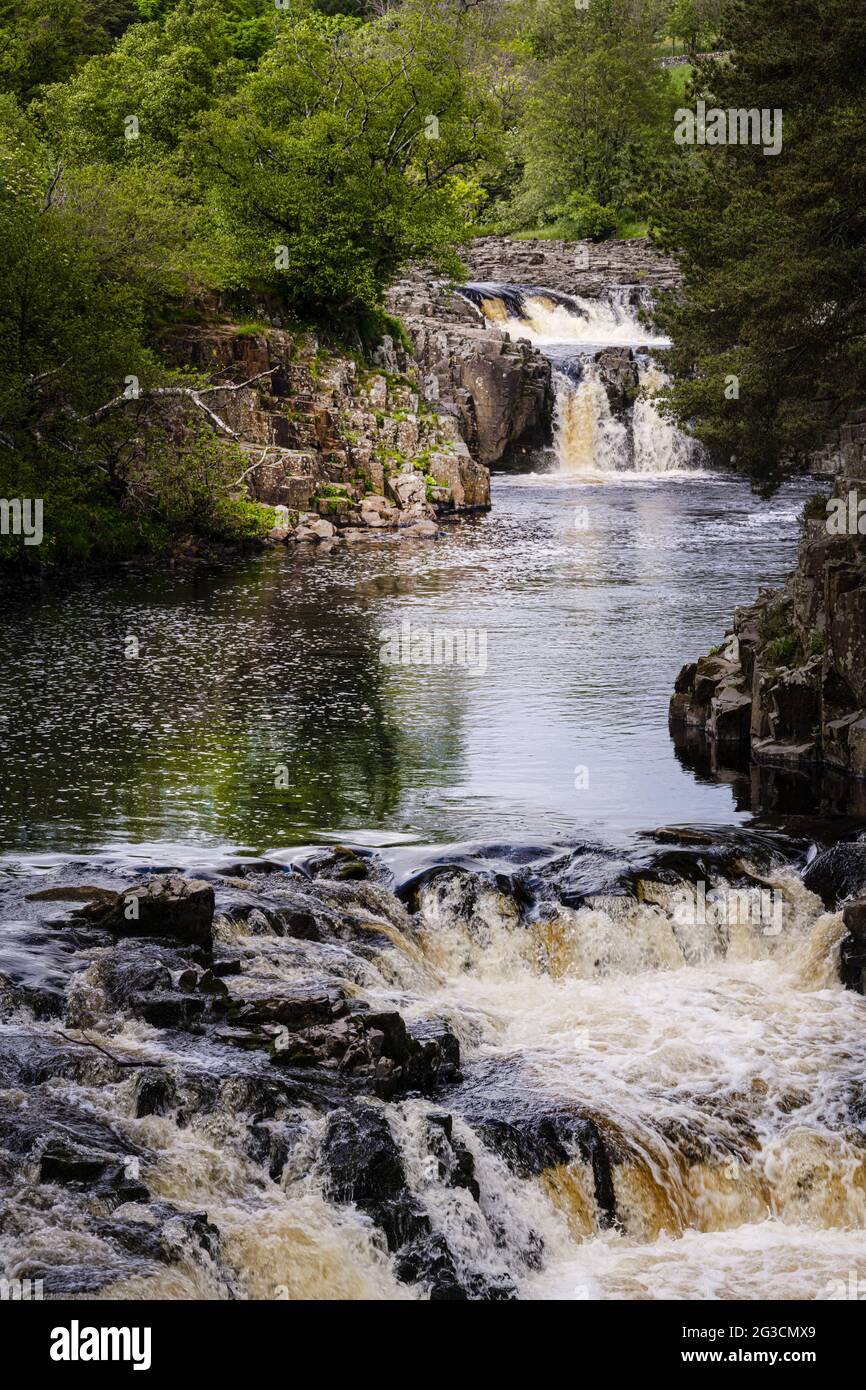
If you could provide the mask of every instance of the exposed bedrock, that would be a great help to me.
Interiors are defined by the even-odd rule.
[[[866,535],[848,525],[851,495],[866,500],[866,413],[841,429],[842,467],[831,494],[843,509],[844,529],[838,530],[832,499],[819,498],[807,508],[796,568],[782,589],[763,591],[754,603],[736,609],[733,625],[717,650],[681,668],[669,710],[674,733],[695,734],[720,749],[742,752],[760,765],[787,768],[824,767],[857,779],[866,779]]]
[[[515,340],[496,324],[482,321],[481,315],[437,277],[417,266],[392,287],[388,297],[389,308],[401,318],[411,337],[423,392],[457,414],[463,438],[479,461],[489,466],[526,464],[534,452],[550,443],[554,400],[549,360],[526,340]],[[676,267],[644,238],[625,242],[518,241],[496,236],[476,238],[463,253],[467,281],[537,287],[593,299],[606,293],[611,285],[630,284],[653,291],[675,285],[680,278]],[[612,348],[603,364],[614,404],[618,393],[635,388],[632,353]]]

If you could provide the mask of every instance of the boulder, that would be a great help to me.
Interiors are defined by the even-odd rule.
[[[419,503],[424,503],[426,499],[426,484],[423,474],[410,468],[390,478],[388,482],[388,487],[399,507],[405,509]]]
[[[190,880],[178,875],[166,875],[158,877],[113,896],[113,900],[107,902],[104,896],[78,911],[75,916],[84,918],[95,925],[120,935],[137,935],[167,937],[183,943],[213,950],[212,925],[214,913],[214,891],[212,886],[204,881]]]
[[[848,898],[866,893],[866,841],[839,842],[818,854],[803,872],[803,880],[807,888],[818,895],[828,907],[834,907]]]
[[[428,521],[423,521],[404,528],[401,532],[401,538],[406,539],[432,540],[436,538],[439,532],[439,528],[435,523]]]

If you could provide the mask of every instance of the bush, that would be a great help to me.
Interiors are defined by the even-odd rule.
[[[618,215],[615,209],[608,205],[603,205],[583,194],[573,194],[562,204],[552,210],[557,219],[559,228],[566,239],[577,240],[588,239],[597,242],[601,241],[613,235],[617,231]]]

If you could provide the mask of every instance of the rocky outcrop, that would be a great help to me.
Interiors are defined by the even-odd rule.
[[[486,467],[518,463],[549,442],[552,395],[549,363],[527,342],[515,342],[503,329],[484,323],[475,310],[459,294],[417,269],[393,287],[388,296],[389,309],[399,316],[411,339],[421,388],[427,399],[453,416],[471,453]]]
[[[852,421],[841,430],[842,470],[830,498],[818,497],[807,507],[796,569],[782,589],[763,592],[755,603],[736,609],[733,625],[720,649],[681,669],[670,706],[671,729],[690,731],[716,745],[746,751],[757,764],[793,768],[827,767],[856,778],[866,778],[866,536],[859,531],[856,498],[866,499],[866,415]]]
[[[255,500],[282,509],[270,541],[332,542],[389,530],[407,537],[433,537],[443,517],[486,510],[490,504],[489,468],[528,465],[534,453],[550,444],[554,401],[550,362],[525,339],[516,339],[430,270],[414,266],[387,292],[387,308],[401,320],[403,339],[386,334],[367,362],[324,345],[320,334],[284,326],[276,314],[267,322],[243,326],[213,321],[168,330],[161,345],[166,360],[201,374],[208,382],[195,408],[177,396],[161,407],[181,422],[192,413],[199,424],[204,405],[223,439],[236,441],[243,459],[237,488]],[[598,296],[617,284],[633,286],[635,294],[677,283],[677,270],[644,239],[603,244],[529,241],[492,237],[476,239],[465,251],[469,279],[542,286],[565,293]],[[613,402],[628,406],[636,389],[633,354],[611,348],[599,365]]]
[[[457,292],[433,274],[417,266],[389,290],[387,307],[401,319],[411,339],[423,394],[457,416],[462,436],[473,455],[484,465],[507,467],[526,463],[534,452],[550,444],[553,403],[550,362],[526,340],[517,340],[483,316]],[[463,252],[467,281],[540,287],[593,299],[608,292],[611,285],[631,285],[651,291],[675,286],[681,278],[673,262],[659,253],[646,238],[601,243],[529,240],[495,236],[476,238]],[[627,348],[608,362],[614,394],[624,386],[623,375],[635,376]]]
[[[637,284],[656,291],[676,287],[681,281],[681,273],[673,260],[661,253],[647,237],[600,242],[527,239],[518,241],[502,235],[476,238],[463,256],[470,280],[541,286],[567,294],[593,298],[603,294],[610,285]]]
[[[226,324],[186,327],[174,331],[163,345],[167,358],[206,373],[212,384],[206,400],[244,455],[241,484],[255,500],[283,509],[272,540],[326,541],[352,530],[395,528],[405,521],[404,535],[434,535],[437,516],[489,508],[489,474],[463,438],[456,408],[423,399],[414,381],[418,369],[407,354],[388,340],[382,354],[392,370],[363,367],[353,358],[325,350],[315,333],[264,326],[253,332]]]

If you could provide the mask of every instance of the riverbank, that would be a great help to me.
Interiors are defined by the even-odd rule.
[[[129,441],[99,465],[88,536],[65,535],[70,500],[48,496],[42,503],[42,541],[6,554],[8,575],[20,559],[33,571],[74,564],[121,562],[135,552],[192,558],[299,540],[310,544],[363,538],[369,531],[390,531],[416,539],[435,538],[439,522],[484,511],[489,505],[489,468],[527,468],[552,444],[557,399],[549,360],[516,326],[490,322],[439,276],[416,266],[385,296],[395,327],[364,353],[337,345],[332,335],[283,324],[273,305],[261,305],[259,321],[231,322],[217,301],[201,305],[197,321],[164,329],[154,345],[165,370],[183,374],[175,385],[148,391],[133,381],[129,398],[112,400],[108,418],[134,423],[149,445]],[[645,239],[605,243],[527,242],[484,236],[465,249],[466,272],[471,279],[546,288],[596,304],[625,284],[644,297],[677,283],[677,269]],[[99,450],[103,417],[94,424],[94,449]],[[116,449],[113,434],[101,447]]]
[[[754,603],[738,608],[720,647],[680,670],[670,708],[671,727],[692,740],[711,744],[718,762],[750,756],[758,765],[804,771],[820,768],[862,781],[866,775],[866,542],[860,528],[859,498],[866,497],[866,420],[858,417],[841,429],[841,468],[831,488],[812,497],[805,510],[796,568],[781,588],[762,592]]]

